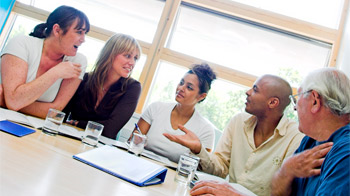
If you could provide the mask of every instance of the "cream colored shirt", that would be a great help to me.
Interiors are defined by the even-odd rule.
[[[304,135],[298,131],[298,127],[297,123],[290,121],[284,115],[281,119],[272,136],[257,148],[255,147],[254,138],[254,129],[257,122],[257,118],[247,113],[240,113],[232,118],[224,131],[222,136],[219,141],[214,153],[210,155],[203,147],[201,151],[197,156],[201,157],[200,165],[203,171],[212,174],[225,178],[229,173],[229,181],[243,185],[257,195],[266,196],[270,195],[270,185],[273,174],[279,169],[283,160],[292,155],[299,145]]]

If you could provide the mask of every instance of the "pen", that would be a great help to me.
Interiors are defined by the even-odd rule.
[[[137,131],[141,134],[142,134],[142,133],[139,128],[137,124],[138,123],[135,123],[135,127]]]
[[[70,111],[68,115],[68,116],[65,122],[67,123],[67,120],[68,122],[72,120],[71,113]]]

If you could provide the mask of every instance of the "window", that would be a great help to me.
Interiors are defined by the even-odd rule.
[[[159,65],[153,80],[152,85],[147,101],[145,105],[148,105],[153,102],[158,101],[173,102],[175,99],[175,93],[177,85],[181,79],[187,71],[187,69],[182,67],[180,67],[165,61],[161,61]]]
[[[274,30],[267,29],[253,24],[249,24],[248,21],[240,21],[231,17],[220,15],[207,11],[186,6],[182,6],[171,38],[169,38],[168,45],[170,49],[197,57],[204,60],[217,63],[227,67],[248,73],[256,76],[260,76],[267,73],[278,75],[288,76],[288,73],[293,73],[293,77],[298,77],[297,81],[291,80],[294,86],[297,86],[302,77],[311,70],[325,66],[328,62],[331,48],[330,45],[317,42],[312,40],[308,40]]]
[[[205,100],[197,105],[196,108],[199,112],[215,125],[219,130],[223,130],[226,125],[231,117],[236,113],[244,111],[246,97],[245,93],[248,89],[248,87],[244,87],[240,85],[230,82],[218,79],[212,83],[211,89],[209,92]],[[145,106],[156,101],[170,102],[174,102],[175,98],[176,88],[181,79],[185,74],[189,70],[167,62],[162,61],[158,67],[158,69],[154,78],[151,90],[150,95]]]
[[[259,8],[277,13],[295,18],[309,22],[317,24],[331,28],[336,29],[338,28],[340,17],[341,11],[342,13],[343,0],[306,0],[287,0],[282,1],[278,0],[232,0],[240,3],[245,4]]]
[[[29,35],[30,31],[31,33],[32,31],[37,24],[41,23],[42,22],[25,16],[19,15],[18,15],[12,27],[8,40],[18,35]]]
[[[76,0],[58,0],[60,1],[34,0],[34,6],[50,12],[61,5],[70,5],[84,12],[88,16],[90,23],[96,26],[115,32],[123,33],[131,35],[137,39],[148,42],[152,41],[156,30],[159,19],[163,10],[164,2],[155,0],[108,0],[98,1]]]
[[[93,32],[86,37],[86,41],[78,51],[87,55],[90,70],[108,36],[118,32],[132,35],[139,40],[143,49],[143,53],[132,74],[135,79],[140,79],[142,86],[142,92],[136,112],[140,113],[153,101],[174,101],[176,85],[192,63],[199,63],[204,61],[213,66],[219,78],[212,84],[212,88],[204,102],[196,106],[202,115],[210,120],[218,129],[222,130],[232,116],[236,113],[244,110],[245,94],[246,90],[250,88],[257,77],[267,73],[280,75],[288,80],[294,87],[298,86],[301,79],[307,72],[320,67],[329,66],[335,66],[339,48],[346,10],[345,5],[349,5],[349,0],[327,0],[321,1],[311,0],[307,1],[245,0],[173,0],[169,1],[159,0],[107,0],[103,1],[87,0],[53,0],[49,1],[41,0],[20,0],[15,3],[13,13],[19,13],[10,36],[19,33],[28,34],[39,21],[34,20],[39,19],[48,14],[44,10],[49,12],[63,4],[76,7],[86,13],[90,20]],[[286,112],[288,117],[296,118],[291,107]],[[3,44],[3,33],[0,38]]]

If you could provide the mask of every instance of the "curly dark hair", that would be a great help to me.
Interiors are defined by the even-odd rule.
[[[211,83],[216,79],[216,75],[215,73],[210,66],[206,63],[203,63],[199,64],[193,64],[191,68],[187,73],[196,75],[199,81],[199,87],[200,91],[199,92],[200,94],[204,93],[208,93],[208,92],[211,88]],[[203,100],[199,101],[199,103],[202,102],[205,98]]]

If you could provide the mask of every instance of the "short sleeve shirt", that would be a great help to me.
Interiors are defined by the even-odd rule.
[[[181,145],[171,141],[164,136],[163,133],[167,133],[177,135],[182,135],[185,133],[178,129],[176,131],[172,128],[170,119],[172,111],[177,103],[154,102],[142,113],[141,118],[151,125],[149,130],[147,134],[148,139],[146,149],[154,152],[160,155],[167,157],[172,161],[177,163],[181,154],[190,152],[189,149]],[[195,110],[192,116],[184,126],[188,129],[195,133],[200,140],[203,146],[206,148],[212,149],[214,144],[214,139],[215,135],[214,131],[214,127],[208,120],[204,118]]]
[[[27,83],[32,81],[36,79],[37,71],[39,67],[42,54],[44,39],[36,38],[36,37],[20,35],[10,40],[2,52],[1,57],[5,54],[10,54],[15,56],[25,61],[28,65],[28,69],[26,81]],[[58,79],[52,86],[48,88],[46,92],[42,95],[40,97],[37,101],[46,102],[53,102],[56,97],[61,85],[62,79]],[[80,64],[82,71],[79,77],[82,80],[87,66],[87,60],[85,56],[77,52],[76,56],[64,56],[63,61],[68,61]],[[1,76],[0,74],[0,83],[2,83]],[[1,69],[1,60],[0,62],[0,71]]]

